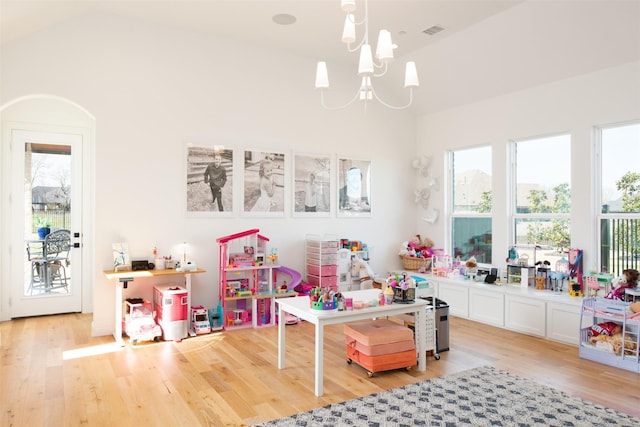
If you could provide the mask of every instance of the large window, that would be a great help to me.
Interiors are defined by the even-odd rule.
[[[570,135],[557,135],[513,142],[515,180],[513,213],[514,219],[514,242],[520,256],[526,254],[529,258],[529,265],[535,261],[549,261],[553,268],[556,261],[565,256],[570,244],[570,213],[571,201],[570,170],[571,166],[570,149]]]
[[[600,229],[599,242],[600,252],[599,257],[601,270],[619,275],[626,268],[640,268],[640,161],[640,122],[597,128],[596,137],[600,154],[600,210],[599,218]]]
[[[450,152],[452,192],[451,224],[452,236],[452,253],[464,261],[473,255],[479,263],[491,263],[492,231],[491,215],[492,205],[491,148],[487,146]]]

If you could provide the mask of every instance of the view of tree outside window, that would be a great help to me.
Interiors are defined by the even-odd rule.
[[[70,224],[71,184],[71,154],[69,149],[41,144],[28,144],[25,159],[25,168],[31,175],[30,191],[32,220],[31,231],[35,233],[39,225],[47,225],[52,229],[68,229]]]
[[[609,272],[617,275],[627,268],[640,268],[640,164],[635,161],[624,161],[620,159],[640,159],[640,122],[607,127],[597,128],[601,163],[599,164],[601,180],[600,187],[600,197],[601,211],[599,217],[600,231],[599,236],[600,258],[600,267],[603,272]]]
[[[514,217],[515,245],[520,257],[526,254],[529,258],[529,265],[539,262],[548,261],[553,268],[556,262],[566,256],[570,243],[570,233],[571,187],[570,183],[571,169],[571,143],[569,134],[563,134],[518,141],[514,142],[515,164],[515,196]]]
[[[462,260],[466,260],[473,256],[479,263],[492,263],[491,249],[492,245],[492,220],[491,216],[492,204],[492,171],[491,146],[484,146],[475,148],[454,151],[450,153],[452,190],[453,188],[451,225],[452,235],[452,254]]]

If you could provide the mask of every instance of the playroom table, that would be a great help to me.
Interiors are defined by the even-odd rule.
[[[348,311],[327,311],[311,309],[308,295],[299,297],[278,299],[279,319],[284,319],[287,312],[315,325],[315,396],[323,396],[323,352],[324,330],[325,325],[337,324],[403,314],[414,313],[415,319],[415,326],[416,348],[418,359],[418,369],[422,371],[426,370],[426,308],[428,304],[426,300],[416,299],[414,303],[408,304],[397,303]],[[286,343],[285,322],[280,321],[278,325],[278,369],[285,369],[285,357]],[[360,301],[368,302],[378,297],[380,289],[369,289],[342,293],[345,298],[353,298],[353,302]]]

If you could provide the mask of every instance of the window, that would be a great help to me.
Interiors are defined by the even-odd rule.
[[[451,253],[464,261],[473,255],[479,263],[491,263],[492,231],[491,213],[492,205],[491,146],[454,151],[450,153],[452,191],[451,210],[452,249]]]
[[[530,266],[538,261],[549,261],[554,269],[555,262],[565,256],[570,244],[570,212],[571,202],[570,169],[571,165],[570,150],[570,135],[558,135],[518,141],[513,143],[515,181],[513,210],[514,222],[514,240],[519,256],[528,255]]]
[[[625,268],[640,268],[640,165],[634,161],[621,161],[622,158],[631,159],[640,159],[640,122],[597,128],[596,137],[600,154],[599,168],[600,184],[599,200],[601,208],[598,217],[600,229],[599,238],[599,264],[602,271],[620,275]]]

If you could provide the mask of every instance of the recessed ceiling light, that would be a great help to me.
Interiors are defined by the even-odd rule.
[[[276,24],[283,25],[290,25],[296,22],[296,17],[292,15],[283,13],[281,14],[277,14],[272,17],[272,19]]]

